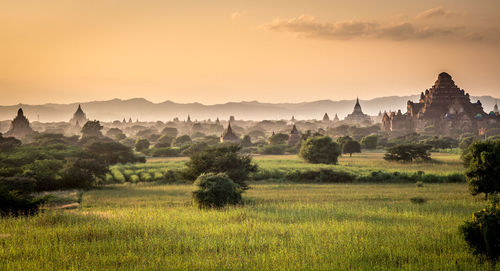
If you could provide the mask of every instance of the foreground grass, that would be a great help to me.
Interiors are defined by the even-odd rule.
[[[191,185],[172,185],[154,186],[142,185],[121,185],[85,193],[80,209],[48,211],[34,217],[0,219],[0,270],[100,270],[104,269],[173,270],[412,270],[476,270],[492,268],[471,255],[456,228],[485,203],[471,197],[463,184],[434,184],[418,187],[409,184],[385,185],[251,184],[252,189],[245,193],[245,205],[218,210],[199,210],[193,207],[190,199]],[[409,200],[415,197],[425,198],[427,203],[415,204]]]

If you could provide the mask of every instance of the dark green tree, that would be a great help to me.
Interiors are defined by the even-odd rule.
[[[272,135],[269,139],[269,143],[272,144],[276,145],[285,144],[289,137],[289,135],[281,133],[276,133],[278,134]]]
[[[378,140],[378,135],[369,135],[362,138],[361,143],[362,147],[365,149],[367,149],[372,150],[377,148]]]
[[[337,164],[338,160],[338,156],[340,156],[341,152],[340,147],[337,143],[333,142],[331,138],[326,136],[318,136],[316,137],[311,137],[302,143],[299,153],[299,156],[308,162],[313,163]]]
[[[149,140],[145,139],[137,139],[136,144],[135,142],[135,147],[136,151],[141,152],[143,152],[149,149],[150,144]]]
[[[161,132],[162,135],[168,136],[174,138],[176,138],[178,134],[178,130],[176,128],[172,127],[165,127]]]
[[[471,192],[474,195],[484,193],[487,199],[488,194],[496,193],[500,192],[500,140],[496,140],[494,141],[482,141],[473,143],[469,148],[469,150],[465,160],[465,166],[467,167],[465,175]]]
[[[172,144],[175,146],[179,146],[183,145],[187,143],[191,143],[192,142],[191,138],[187,135],[182,135],[182,136],[175,138],[175,139]]]
[[[87,121],[81,129],[82,137],[100,137],[102,136],[102,132],[101,131],[103,128],[99,121],[95,120],[93,121]]]
[[[199,176],[194,183],[199,188],[193,192],[193,199],[196,205],[201,208],[221,208],[228,204],[237,204],[241,202],[241,194],[243,190],[224,173],[207,173]]]
[[[352,157],[352,153],[360,153],[361,151],[361,146],[359,142],[357,141],[351,140],[345,142],[342,147],[342,152],[345,154],[349,153],[350,155],[350,157]]]
[[[422,144],[401,144],[395,146],[388,149],[386,155],[385,153],[384,159],[388,161],[408,162],[417,161],[427,161],[431,160],[430,155],[431,146]]]
[[[253,165],[251,156],[242,154],[240,153],[241,147],[235,144],[223,144],[219,145],[213,146],[192,155],[191,155],[190,159],[186,164],[187,167],[186,174],[190,179],[195,179],[202,174],[211,172],[214,173],[224,173],[237,184],[239,185],[241,189],[247,189],[248,187],[246,182],[249,178],[249,174],[257,171],[257,167],[254,163]]]

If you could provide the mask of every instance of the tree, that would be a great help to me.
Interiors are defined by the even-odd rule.
[[[500,192],[500,184],[499,180],[500,172],[500,140],[496,140],[494,141],[482,141],[473,143],[469,148],[468,153],[465,158],[465,166],[467,167],[465,175],[471,192],[474,195],[484,193],[487,199],[488,194],[496,193]]]
[[[489,260],[495,263],[500,254],[500,205],[497,198],[495,197],[487,208],[474,213],[470,221],[466,221],[464,225],[460,226],[460,231],[463,237],[473,251],[474,254],[479,255],[484,255]]]
[[[103,128],[99,121],[95,120],[93,121],[87,121],[81,130],[82,136],[83,137],[101,137],[102,135],[101,131]]]
[[[366,149],[371,149],[369,150],[375,149],[377,148],[378,140],[378,135],[369,135],[362,138],[361,143],[363,148]]]
[[[0,134],[0,152],[6,152],[10,151],[15,148],[21,146],[21,141],[13,137],[3,137],[1,133]]]
[[[203,173],[224,173],[237,184],[238,184],[241,189],[249,189],[245,181],[249,179],[249,174],[257,171],[257,166],[252,163],[252,158],[248,155],[244,155],[240,153],[241,147],[235,144],[222,144],[207,148],[201,152],[194,153],[186,164],[187,168],[186,173],[188,177],[194,180]]]
[[[161,134],[167,136],[174,138],[177,137],[178,133],[178,130],[176,128],[170,127],[166,127],[162,130]]]
[[[349,136],[340,136],[342,137],[338,137],[336,140],[342,150],[344,144],[349,141],[350,141],[354,140]]]
[[[401,144],[395,146],[388,149],[386,155],[385,153],[384,159],[388,161],[411,162],[416,160],[425,161],[430,161],[430,152],[431,146],[422,144]]]
[[[183,135],[179,137],[178,137],[173,141],[173,145],[176,146],[180,146],[185,144],[188,143],[192,142],[191,138],[187,135]]]
[[[75,162],[69,163],[68,167],[65,171],[63,177],[64,188],[88,188],[94,185],[98,179],[103,179],[106,173],[110,172],[109,171],[108,167],[95,159],[77,159]]]
[[[333,142],[331,138],[326,136],[319,136],[315,137],[311,137],[302,143],[299,153],[299,156],[308,162],[313,163],[337,164],[338,160],[338,156],[341,154],[339,145],[337,143]]]
[[[245,135],[242,140],[240,144],[242,145],[240,146],[247,147],[252,146],[251,137],[249,135]]]
[[[120,129],[116,128],[111,128],[106,132],[106,136],[118,141],[126,138],[126,135]]]
[[[221,208],[228,204],[236,204],[241,202],[241,194],[243,190],[224,173],[207,173],[199,176],[194,183],[199,188],[193,192],[193,201],[201,208]]]
[[[25,177],[32,178],[36,180],[36,190],[39,191],[56,190],[61,188],[59,171],[63,168],[64,164],[61,160],[51,159],[45,159],[41,160],[36,160],[32,163],[25,166],[25,170],[23,174]]]
[[[143,152],[149,149],[150,144],[149,140],[145,139],[137,139],[136,144],[135,142],[135,147],[136,151]]]
[[[146,160],[142,157],[136,157],[133,153],[131,148],[114,141],[108,142],[97,141],[89,145],[86,149],[89,156],[102,162],[106,165],[112,165],[118,163],[143,162]]]
[[[155,143],[155,147],[165,148],[166,147],[171,147],[172,143],[174,139],[174,137],[167,135],[162,135],[158,140],[156,144]]]
[[[289,135],[281,133],[277,133],[269,138],[269,143],[272,144],[276,145],[285,144],[289,137]]]
[[[361,151],[361,146],[359,142],[352,140],[345,142],[342,147],[342,151],[344,154],[349,153],[350,155],[350,157],[352,157],[352,153],[360,153]]]

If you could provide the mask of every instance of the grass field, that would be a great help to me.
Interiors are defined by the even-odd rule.
[[[421,171],[427,174],[434,174],[440,176],[456,173],[464,173],[464,168],[460,156],[456,154],[438,153],[432,153],[433,162],[420,163],[408,163],[388,162],[383,159],[383,153],[362,153],[360,154],[355,154],[351,157],[345,155],[339,158],[339,165],[314,164],[306,163],[296,155],[260,155],[254,156],[254,160],[259,167],[259,171],[265,176],[284,175],[279,173],[285,173],[294,170],[307,170],[330,169],[347,172],[357,176],[365,176],[374,171],[393,172],[407,173],[412,174]],[[188,158],[184,157],[177,157],[173,158],[150,158],[147,163],[126,165],[116,165],[111,168],[111,172],[108,176],[109,181],[114,182],[122,183],[126,181],[131,182],[150,181],[161,180],[168,170],[178,170],[183,168]]]
[[[84,193],[81,207],[70,210],[48,210],[34,217],[8,218],[0,219],[0,270],[235,270],[479,270],[492,268],[471,255],[458,232],[458,226],[475,211],[482,208],[484,202],[470,196],[464,184],[425,184],[423,188],[412,184],[291,184],[254,183],[244,195],[246,204],[221,210],[200,210],[192,206],[190,198],[191,185],[167,185],[133,184],[117,185]],[[415,197],[424,198],[427,202],[419,204],[410,201]]]

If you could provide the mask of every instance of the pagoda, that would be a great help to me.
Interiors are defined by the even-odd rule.
[[[299,142],[301,138],[301,134],[300,133],[296,127],[295,123],[289,135],[289,137],[287,141],[287,144],[291,146],[295,146]]]
[[[234,134],[231,127],[231,123],[229,121],[226,131],[221,135],[220,140],[221,143],[228,142],[236,143],[237,144],[240,142],[239,137]]]
[[[85,113],[83,111],[80,104],[79,104],[77,109],[73,116],[69,121],[72,126],[83,126],[88,120]]]
[[[325,113],[323,117],[323,121],[326,121],[324,122],[330,121],[330,119],[327,113]]]
[[[12,136],[18,138],[23,138],[30,134],[31,134],[35,131],[31,128],[28,120],[24,115],[22,108],[19,108],[17,115],[13,120],[11,123],[10,129],[6,132],[5,136]]]
[[[361,123],[366,122],[371,123],[371,117],[363,113],[359,101],[358,97],[357,99],[354,108],[353,112],[347,116],[344,120],[349,122],[356,123]]]
[[[439,74],[433,86],[420,94],[419,102],[407,101],[407,112],[403,115],[400,110],[396,114],[395,112],[385,113],[382,120],[382,130],[389,132],[421,132],[433,130],[436,133],[444,133],[449,134],[459,132],[473,132],[492,125],[500,124],[500,117],[494,114],[490,116],[484,112],[481,102],[479,100],[473,104],[470,99],[470,95],[456,85],[451,76],[446,71]]]

